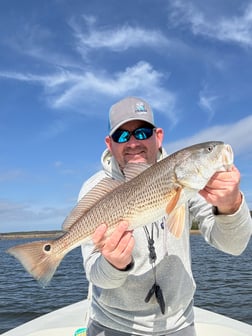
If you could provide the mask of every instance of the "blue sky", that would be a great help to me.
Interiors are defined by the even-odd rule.
[[[26,0],[1,0],[0,5],[0,227],[0,232],[60,229],[64,219],[75,204],[80,187],[86,179],[100,168],[100,156],[105,147],[104,138],[107,133],[107,116],[111,104],[128,95],[140,96],[150,102],[154,110],[156,124],[165,129],[165,148],[170,152],[194,143],[210,140],[222,140],[232,145],[235,153],[235,162],[242,175],[241,187],[252,210],[252,112],[252,1],[236,0],[213,0],[209,1],[193,0],[130,0],[126,1],[110,0],[75,0],[71,1],[63,0],[40,1]]]

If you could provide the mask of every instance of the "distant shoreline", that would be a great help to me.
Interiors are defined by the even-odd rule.
[[[63,231],[60,231],[56,230],[54,231],[38,231],[20,232],[1,233],[0,234],[0,240],[22,239],[31,238],[56,238],[60,237],[63,233]]]
[[[18,239],[37,238],[56,238],[60,237],[63,233],[63,231],[32,231],[28,232],[16,232],[4,233],[0,233],[0,240],[11,240]],[[190,233],[193,234],[200,234],[200,231],[198,230],[191,230]]]

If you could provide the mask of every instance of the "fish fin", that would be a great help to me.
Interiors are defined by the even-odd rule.
[[[23,244],[12,247],[7,250],[7,252],[18,259],[26,270],[44,287],[47,285],[53,276],[58,266],[63,258],[65,254],[63,253],[61,254],[53,253],[53,246],[52,241],[38,241],[24,244]]]
[[[133,178],[137,176],[145,170],[151,166],[152,165],[142,162],[138,163],[128,163],[124,169],[123,172],[125,176],[125,181],[127,182]]]
[[[105,177],[107,178],[104,178],[93,188],[85,195],[84,195],[66,218],[63,223],[62,226],[63,230],[67,231],[93,206],[101,199],[110,192],[112,191],[124,183],[123,181],[115,180],[111,178]]]
[[[184,229],[185,217],[185,212],[186,214],[185,208],[185,204],[182,204],[181,206],[171,212],[167,219],[167,223],[168,229],[176,238],[180,238],[182,234]]]
[[[168,229],[176,238],[180,237],[183,231],[185,218],[185,205],[183,204],[176,209],[177,204],[178,206],[178,202],[183,196],[183,189],[182,187],[178,187],[177,189],[172,191],[172,194],[168,194],[170,199],[166,207],[166,213],[169,215],[167,219],[167,223]]]
[[[169,215],[175,208],[177,204],[179,199],[180,199],[182,189],[183,189],[182,187],[178,187],[176,190],[172,190],[166,197],[170,200],[169,201],[166,207],[166,213]]]

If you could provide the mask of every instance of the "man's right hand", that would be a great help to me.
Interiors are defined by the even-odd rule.
[[[106,236],[107,228],[106,224],[102,224],[98,227],[93,235],[93,242],[96,247],[101,253],[106,260],[116,268],[120,270],[124,270],[132,261],[132,252],[134,247],[135,241],[131,231],[128,231],[129,223],[126,221],[120,221],[118,225],[109,237]]]

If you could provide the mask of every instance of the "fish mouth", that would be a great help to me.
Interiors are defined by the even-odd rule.
[[[222,154],[223,164],[224,168],[228,171],[230,171],[232,166],[233,166],[233,162],[234,156],[233,151],[231,146],[227,144],[225,144],[224,147],[223,156]]]

